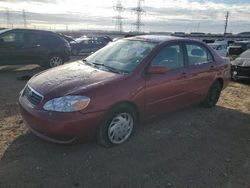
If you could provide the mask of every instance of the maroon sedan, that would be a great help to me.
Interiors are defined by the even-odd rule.
[[[57,67],[35,75],[27,84],[22,91],[19,99],[21,112],[24,122],[33,133],[44,139],[58,143],[70,143],[77,140],[81,141],[96,137],[100,144],[107,146],[122,144],[130,137],[138,123],[163,113],[197,103],[201,103],[205,107],[212,107],[216,105],[222,89],[226,87],[230,79],[230,65],[228,60],[222,58],[204,43],[194,40],[163,36],[139,36],[120,40],[110,44],[83,60]]]

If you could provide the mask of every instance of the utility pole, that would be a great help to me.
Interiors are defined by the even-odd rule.
[[[141,17],[142,13],[143,13],[145,12],[141,5],[141,2],[145,0],[138,0],[137,7],[133,9],[135,12],[137,16],[136,22],[134,24],[136,27],[136,31],[139,33],[141,31],[141,27],[143,24],[141,22]]]
[[[123,29],[123,22],[122,20],[124,19],[121,15],[124,10],[124,8],[121,3],[121,0],[117,0],[117,3],[115,7],[114,5],[114,9],[117,13],[118,14],[114,17],[112,18],[116,19],[116,27],[117,27],[119,32],[122,33]]]
[[[228,20],[229,16],[229,12],[227,10],[225,21],[224,33],[224,37],[225,36],[227,32]]]
[[[10,19],[10,15],[9,10],[10,9],[6,8],[6,27],[9,28],[11,27]]]
[[[26,13],[24,9],[22,10],[23,24],[24,28],[27,28],[27,24]]]

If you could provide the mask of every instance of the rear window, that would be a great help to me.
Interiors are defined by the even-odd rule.
[[[213,60],[212,56],[208,50],[204,47],[197,44],[187,44],[186,47],[187,52],[188,56],[188,59],[189,65],[198,65],[202,64],[209,63]]]

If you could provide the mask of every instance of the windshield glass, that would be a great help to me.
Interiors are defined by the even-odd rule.
[[[152,42],[144,41],[129,40],[123,39],[124,40],[119,40],[111,43],[95,53],[86,58],[87,62],[96,64],[114,69],[120,72],[127,73],[133,72],[133,71],[141,62],[152,50],[157,44]]]
[[[10,29],[2,29],[4,30],[0,30],[0,34],[5,32],[9,30]]]

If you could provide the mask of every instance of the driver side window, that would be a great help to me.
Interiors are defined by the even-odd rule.
[[[162,48],[158,54],[157,54],[153,60],[152,59],[151,65],[162,65],[166,67],[166,68],[170,70],[172,69],[176,69],[184,67],[184,64],[183,53],[182,49],[180,45],[170,45],[172,46],[167,46]]]

